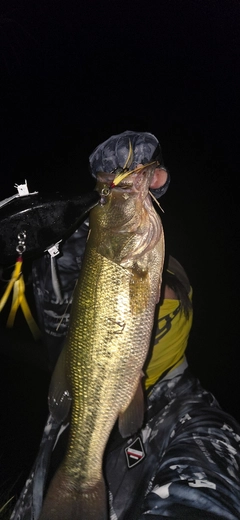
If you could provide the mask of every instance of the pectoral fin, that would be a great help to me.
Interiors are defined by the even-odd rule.
[[[123,438],[128,437],[135,433],[139,429],[141,428],[143,422],[144,414],[144,397],[142,385],[142,373],[141,375],[137,388],[133,398],[127,408],[123,412],[119,414],[118,424],[120,433]]]

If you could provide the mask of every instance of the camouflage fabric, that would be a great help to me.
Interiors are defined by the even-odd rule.
[[[199,382],[190,372],[186,362],[177,368],[162,380],[155,384],[148,396],[144,427],[133,437],[127,440],[122,438],[115,427],[110,438],[106,452],[104,471],[109,491],[109,520],[158,520],[162,519],[189,520],[240,520],[240,426],[235,419],[222,410],[212,394],[204,390]],[[10,520],[37,520],[41,507],[43,492],[63,455],[66,443],[68,431],[68,425],[55,425],[50,415],[47,423],[38,456]]]

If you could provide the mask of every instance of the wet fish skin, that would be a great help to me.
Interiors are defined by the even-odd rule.
[[[65,347],[66,365],[66,379],[72,398],[72,405],[69,441],[64,460],[52,481],[39,520],[104,520],[108,519],[107,498],[102,470],[102,463],[105,446],[115,422],[119,416],[119,429],[123,436],[129,435],[141,426],[143,414],[143,403],[139,407],[139,393],[143,365],[148,351],[153,322],[155,307],[160,295],[161,276],[164,259],[164,237],[160,218],[153,207],[148,191],[153,169],[146,169],[136,175],[132,174],[106,197],[105,204],[96,206],[90,213],[90,227],[91,231],[79,280],[75,291],[68,334]],[[102,176],[96,187],[99,192],[110,183],[109,176]],[[138,399],[138,408],[134,405]]]

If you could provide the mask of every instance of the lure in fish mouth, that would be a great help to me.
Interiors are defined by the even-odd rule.
[[[103,456],[110,433],[117,419],[120,432],[123,437],[131,435],[141,427],[144,413],[143,394],[141,383],[143,365],[148,352],[156,304],[160,295],[161,278],[164,259],[164,236],[160,218],[154,208],[148,192],[153,174],[153,167],[149,166],[127,174],[125,178],[115,177],[111,179],[108,174],[99,174],[96,188],[101,195],[101,202],[90,213],[90,233],[86,248],[83,265],[74,295],[69,328],[65,344],[54,373],[49,394],[50,411],[60,419],[66,415],[69,400],[60,401],[64,391],[68,391],[72,398],[69,440],[64,458],[49,487],[39,520],[108,520],[108,505],[103,466]]]

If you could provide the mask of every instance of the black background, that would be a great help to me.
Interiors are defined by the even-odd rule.
[[[1,122],[1,200],[15,193],[14,183],[21,184],[26,178],[30,191],[50,191],[69,189],[79,193],[93,186],[88,171],[88,156],[97,145],[111,135],[126,130],[150,131],[157,136],[162,146],[164,161],[171,174],[170,188],[161,201],[167,248],[184,266],[189,275],[194,291],[194,321],[187,353],[191,368],[205,387],[214,393],[223,407],[240,421],[239,374],[239,214],[238,204],[239,142],[239,108],[240,86],[239,76],[240,6],[238,0],[199,0],[105,1],[44,1],[4,0],[0,12]],[[1,314],[1,443],[0,454],[2,490],[17,480],[13,490],[20,489],[36,453],[47,411],[47,391],[49,376],[45,368],[43,346],[34,343],[19,310],[14,331],[5,331],[7,309]],[[30,283],[26,292],[35,313]],[[31,266],[25,265],[26,279]]]

